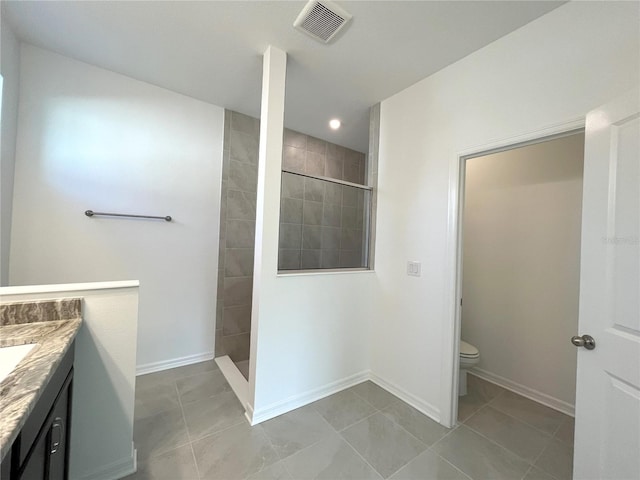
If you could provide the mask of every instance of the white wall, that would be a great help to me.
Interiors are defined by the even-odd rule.
[[[7,285],[9,276],[9,263],[14,177],[16,137],[17,126],[19,87],[20,51],[18,40],[6,22],[2,18],[0,37],[0,73],[2,77],[2,110],[0,120],[1,127],[0,144],[0,285]]]
[[[585,135],[581,133],[507,151],[466,160],[463,239],[462,338],[480,349],[480,361],[476,368],[488,378],[524,392],[572,413],[575,403],[577,349],[567,340],[578,332],[578,306],[580,259],[582,181]]]
[[[250,404],[249,413],[254,423],[268,419],[367,378],[369,356],[368,335],[370,295],[375,277],[371,272],[358,273],[277,275],[278,242],[286,56],[283,51],[270,47],[265,54],[261,118],[256,229],[256,248],[254,274],[250,368]]]
[[[458,154],[496,142],[583,117],[588,111],[638,84],[640,68],[639,42],[640,16],[638,3],[570,2],[473,54],[384,101],[381,106],[381,128],[376,258],[376,267],[380,288],[373,296],[378,301],[374,310],[372,369],[375,374],[423,401],[431,415],[448,423],[451,419],[449,386],[452,381],[451,359],[447,353],[453,346],[454,298],[452,292],[454,285],[455,232],[452,215],[456,200],[455,184]],[[422,260],[422,277],[406,277],[406,260]]]
[[[138,282],[108,282],[93,284],[49,285],[30,287],[6,287],[0,289],[0,296],[6,302],[77,297],[82,297],[83,324],[76,338],[74,369],[70,467],[70,479],[75,480],[106,478],[121,478],[132,472],[135,466],[135,456],[133,448],[133,427],[135,395],[136,349],[138,306]]]
[[[153,369],[177,362],[213,358],[222,152],[223,109],[25,44],[22,55],[10,274],[10,285],[60,283],[133,279],[140,279],[140,310],[138,356],[138,369]],[[87,210],[173,216],[174,222],[86,217],[83,212]]]

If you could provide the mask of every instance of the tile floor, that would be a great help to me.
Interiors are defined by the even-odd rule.
[[[460,425],[454,429],[446,429],[374,384],[366,382],[251,428],[243,417],[244,411],[213,361],[162,372],[137,378],[134,437],[138,451],[138,472],[126,480],[153,479],[180,480],[231,479],[374,479],[389,478],[398,480],[421,479],[553,479],[560,480],[571,478],[573,423],[571,418],[469,375],[469,394],[460,400]]]

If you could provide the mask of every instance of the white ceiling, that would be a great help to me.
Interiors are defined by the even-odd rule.
[[[261,55],[269,44],[289,52],[285,123],[290,128],[361,151],[367,151],[369,107],[559,6],[564,2],[530,1],[342,1],[338,3],[355,17],[341,36],[329,45],[319,43],[292,28],[292,24],[305,3],[297,1],[223,2],[160,1],[140,2],[96,1],[64,2],[2,1],[2,13],[22,40],[46,49],[208,102],[258,117],[260,108]],[[342,119],[343,126],[337,133],[329,130],[327,123],[333,116]]]

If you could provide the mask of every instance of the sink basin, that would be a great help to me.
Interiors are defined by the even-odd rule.
[[[18,364],[37,344],[26,344],[22,345],[5,347],[0,348],[0,382],[2,382],[14,369]]]

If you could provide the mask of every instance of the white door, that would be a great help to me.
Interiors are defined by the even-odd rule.
[[[595,350],[578,347],[574,479],[640,479],[640,165],[640,90],[636,90],[588,114],[586,124],[579,320],[579,335],[591,335],[595,340]]]

